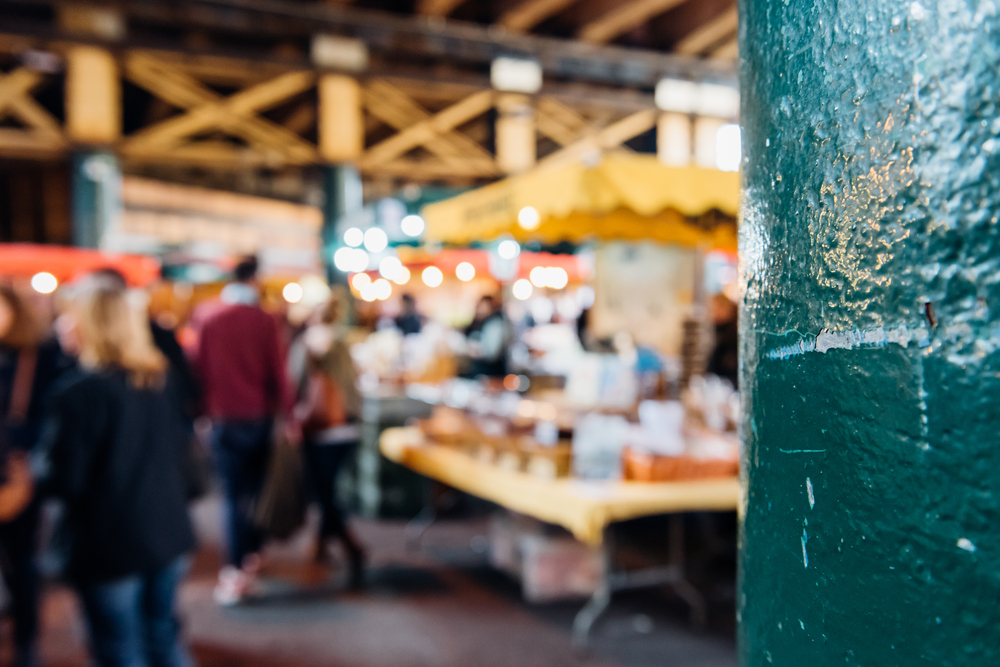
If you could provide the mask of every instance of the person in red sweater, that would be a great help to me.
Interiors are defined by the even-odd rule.
[[[250,257],[239,263],[234,272],[234,281],[223,289],[220,307],[209,315],[202,325],[197,354],[197,365],[201,374],[206,410],[213,423],[213,448],[223,483],[226,503],[227,564],[220,572],[214,596],[218,603],[224,605],[238,604],[250,593],[260,562],[259,552],[265,537],[254,524],[252,513],[263,485],[271,449],[276,418],[284,419],[289,437],[297,439],[290,417],[295,402],[285,374],[285,356],[277,321],[260,308],[256,257]]]

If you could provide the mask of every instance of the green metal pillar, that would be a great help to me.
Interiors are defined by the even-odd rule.
[[[324,263],[326,267],[328,281],[332,284],[346,282],[346,275],[337,270],[333,263],[333,253],[340,244],[338,233],[338,224],[344,216],[361,210],[363,206],[363,190],[360,175],[356,167],[348,164],[338,164],[324,167],[324,220],[323,231]]]
[[[902,1],[739,0],[745,197],[741,225],[741,279],[746,289],[741,321],[745,503],[743,510],[738,610],[741,663],[746,666],[888,666],[1000,665],[1000,175],[1000,4],[992,0]]]
[[[71,180],[72,184],[72,243],[78,247],[95,248],[101,247],[106,232],[114,225],[121,213],[121,170],[117,159],[112,154],[103,152],[80,152],[73,155]]]

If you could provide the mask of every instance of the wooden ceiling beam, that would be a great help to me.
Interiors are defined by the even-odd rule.
[[[623,143],[655,127],[657,121],[658,113],[654,110],[648,110],[633,114],[610,125],[590,136],[580,140],[547,156],[539,162],[539,167],[563,164],[580,160],[592,152],[601,152],[617,148],[622,148]]]
[[[497,23],[508,31],[516,33],[526,33],[540,23],[564,10],[577,2],[579,0],[525,0],[506,12],[501,16]]]
[[[465,0],[418,0],[415,9],[416,13],[423,16],[445,18],[453,12]]]
[[[125,71],[127,78],[164,100],[187,111],[183,114],[138,131],[126,140],[121,150],[130,157],[175,151],[197,156],[201,149],[184,144],[197,134],[218,130],[242,139],[262,153],[281,156],[288,163],[309,163],[316,159],[315,147],[290,130],[257,115],[261,111],[287,100],[313,86],[315,78],[312,72],[289,72],[273,79],[250,87],[224,98],[175,66],[166,65],[137,55],[127,61]],[[208,153],[219,153],[217,146]]]
[[[536,105],[536,123],[538,131],[562,146],[568,146],[581,139],[589,133],[593,133],[597,131],[577,112],[552,98],[544,97],[539,99]]]
[[[727,59],[725,60],[736,59],[738,56],[738,38],[735,34],[732,38],[712,51],[709,55],[715,59]]]
[[[399,131],[403,131],[416,124],[431,119],[431,114],[407,95],[384,80],[377,80],[370,83],[365,90],[365,105],[369,113],[376,116]],[[434,141],[424,144],[425,148],[444,160],[455,160],[470,156],[488,157],[493,159],[484,148],[469,138],[454,130],[450,130],[437,135]]]
[[[363,161],[371,165],[387,162],[404,154],[414,148],[433,142],[437,137],[474,118],[483,114],[493,106],[493,91],[482,91],[464,99],[429,118],[414,124],[372,147],[363,155]]]
[[[42,83],[43,75],[24,68],[18,68],[7,74],[0,74],[0,118],[14,117],[26,126],[24,130],[13,130],[33,137],[46,144],[58,145],[63,143],[63,133],[57,119],[37,102],[31,95],[32,91]]]
[[[686,0],[626,0],[614,9],[604,14],[582,27],[577,34],[578,38],[585,42],[593,44],[604,44],[641,25],[656,16],[664,13]]]
[[[284,38],[298,34],[303,36],[320,32],[330,32],[364,40],[373,54],[386,63],[387,74],[412,57],[442,59],[457,67],[478,67],[489,63],[499,55],[513,53],[537,59],[548,77],[652,88],[664,75],[735,83],[735,70],[731,65],[640,49],[598,45],[599,39],[589,44],[571,40],[510,32],[464,22],[428,21],[425,17],[405,16],[357,7],[281,0],[188,0],[181,4],[173,0],[121,0],[120,9],[127,17],[152,26],[197,28],[207,30],[222,30],[247,37]],[[665,10],[664,2],[676,3],[681,0],[623,0],[627,24],[638,9],[642,19]],[[141,48],[144,44],[132,42],[127,35],[120,48]],[[30,0],[35,5],[55,5],[59,0]],[[615,27],[613,31],[619,34],[627,28]],[[655,10],[644,6],[654,1]]]
[[[500,174],[492,161],[476,160],[467,159],[457,163],[447,163],[434,160],[423,160],[401,159],[372,166],[362,163],[359,168],[363,173],[381,176],[392,176],[410,180],[424,180],[457,179],[467,180],[495,178]]]
[[[677,43],[674,49],[675,52],[686,55],[695,55],[700,54],[729,36],[735,33],[738,27],[738,9],[734,6],[722,14],[701,26]]]

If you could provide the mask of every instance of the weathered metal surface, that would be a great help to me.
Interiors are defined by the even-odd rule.
[[[741,231],[741,276],[746,292],[741,316],[746,494],[742,541],[739,630],[743,665],[1000,665],[1000,437],[1000,114],[1000,4],[987,0],[817,2],[741,0],[741,32],[745,198]]]

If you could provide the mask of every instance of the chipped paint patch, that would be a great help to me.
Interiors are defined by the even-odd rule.
[[[825,353],[832,349],[854,349],[866,347],[882,347],[888,344],[894,344],[906,347],[912,342],[923,348],[930,344],[929,330],[922,326],[911,329],[905,323],[895,328],[887,330],[882,327],[837,331],[826,329],[821,330],[814,339],[803,338],[796,343],[774,349],[767,353],[768,359],[781,360],[811,352]]]
[[[978,549],[973,542],[966,538],[960,538],[957,542],[957,547],[963,550],[970,552],[974,552]]]

